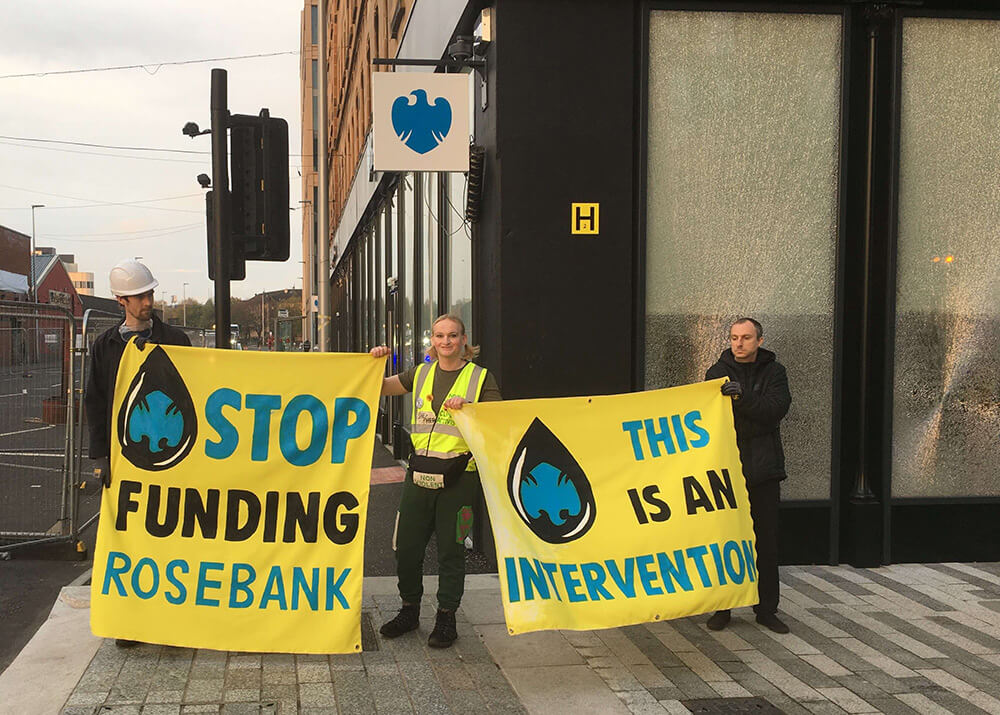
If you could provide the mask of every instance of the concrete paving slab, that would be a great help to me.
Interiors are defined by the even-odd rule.
[[[556,666],[514,667],[505,668],[505,673],[528,713],[551,715],[555,713],[600,713],[609,715],[618,714],[626,715],[630,712],[627,706],[611,691],[597,674],[585,665],[562,665]]]
[[[103,641],[91,634],[89,620],[90,586],[65,587],[54,604],[48,618],[13,662],[0,676],[0,712],[15,714],[32,713],[57,713],[63,707]]]
[[[665,715],[666,710],[647,690],[639,690],[637,691],[621,691],[616,693],[617,697],[622,701],[633,715]]]
[[[491,590],[482,589],[478,590],[467,590],[464,594],[459,612],[464,614],[470,623],[477,625],[497,624],[505,625],[506,621],[503,612],[503,606],[498,593]]]
[[[517,667],[563,666],[571,665],[586,665],[585,661],[561,634],[555,631],[543,631],[510,636],[504,625],[484,625],[476,628],[493,658],[505,672],[508,668]]]
[[[452,649],[429,649],[426,644],[429,620],[417,632],[392,640],[377,638],[379,650],[343,656],[231,653],[145,645],[124,651],[89,634],[88,588],[65,590],[46,625],[0,680],[0,714],[60,712],[64,715],[186,712],[252,713],[465,712],[470,708],[499,713],[688,712],[681,701],[697,698],[763,697],[787,713],[889,712],[1000,712],[1000,629],[983,619],[992,614],[993,582],[982,575],[1000,578],[1000,564],[977,564],[972,570],[932,565],[928,568],[863,571],[839,567],[803,567],[787,571],[810,590],[842,601],[861,596],[860,589],[879,589],[860,609],[825,601],[785,600],[792,636],[775,636],[757,627],[745,611],[723,632],[706,631],[703,616],[589,632],[561,631],[509,636],[502,618],[499,583],[495,575],[469,576],[464,606],[458,613],[459,640]],[[365,579],[368,608],[377,624],[398,606],[395,577]],[[932,594],[954,609],[932,614],[903,607],[914,594]],[[64,671],[62,690],[50,686],[53,666]],[[78,657],[70,667],[59,647]],[[428,592],[436,588],[436,578],[427,577]],[[69,617],[77,624],[75,631],[61,621]],[[428,619],[433,615],[433,603],[424,603]]]

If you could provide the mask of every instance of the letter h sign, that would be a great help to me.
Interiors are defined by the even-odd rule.
[[[599,203],[571,203],[571,234],[589,234],[591,235],[599,233]]]

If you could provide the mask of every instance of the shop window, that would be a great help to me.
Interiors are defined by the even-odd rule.
[[[414,199],[414,182],[417,175],[408,174],[403,178],[404,184],[402,188],[403,226],[400,244],[401,245],[404,270],[401,322],[403,353],[403,370],[413,366],[416,355],[416,348],[413,335],[415,318],[414,301],[414,262],[416,218]]]
[[[834,312],[841,115],[842,17],[834,14],[655,11],[650,14],[649,45],[646,250],[645,387],[656,388],[699,381],[727,344],[726,334],[731,320],[747,314],[764,323],[765,343],[788,369],[793,399],[792,409],[782,425],[789,477],[782,496],[793,499],[828,499],[830,494]]]
[[[892,497],[999,496],[997,427],[1000,417],[997,398],[1000,340],[996,327],[1000,312],[1000,205],[995,198],[1000,194],[1000,145],[994,139],[1000,116],[995,93],[1000,72],[1000,21],[909,17],[902,22],[902,55],[892,453]]]
[[[346,299],[345,308],[338,317],[344,336],[343,345],[348,346],[350,350],[357,350],[358,346],[354,343],[354,326],[356,322],[356,296],[358,288],[355,282],[355,272],[354,268],[356,259],[357,249],[347,258],[346,279]]]
[[[447,275],[447,312],[459,316],[463,321],[471,340],[474,339],[472,316],[472,247],[470,226],[466,223],[464,213],[466,189],[466,180],[463,174],[452,173],[447,174],[445,210],[447,233],[445,240]]]
[[[421,359],[430,346],[430,337],[432,333],[432,324],[438,313],[438,293],[439,289],[438,278],[439,243],[438,228],[438,174],[429,172],[420,173],[423,191],[420,208],[422,232],[420,248],[421,260],[419,269],[421,284],[420,309]]]
[[[401,277],[396,305],[398,314],[396,330],[400,333],[398,340],[402,348],[399,358],[399,372],[414,366],[415,349],[413,340],[414,318],[413,291],[414,281],[414,207],[413,174],[404,174],[400,180],[397,205],[397,220],[398,234],[396,243],[399,254],[399,262]],[[405,397],[402,401],[401,423],[409,426],[413,401]]]
[[[388,208],[389,199],[379,207],[377,215],[377,227],[375,238],[377,244],[378,266],[376,274],[377,296],[376,313],[377,329],[376,343],[381,345],[387,343],[385,298],[386,294],[386,281],[389,274],[388,269],[390,256],[386,252],[386,236],[389,231],[388,223],[390,219]]]
[[[367,306],[369,292],[367,264],[368,256],[367,236],[363,231],[357,243],[358,270],[357,275],[359,283],[359,297],[357,305],[357,310],[359,330],[359,351],[369,351],[368,336],[369,313]]]
[[[377,278],[377,266],[380,254],[377,238],[377,224],[373,221],[366,230],[368,250],[368,262],[367,267],[369,287],[367,310],[369,317],[368,329],[369,349],[377,344],[377,330],[380,320],[377,309],[381,287]]]

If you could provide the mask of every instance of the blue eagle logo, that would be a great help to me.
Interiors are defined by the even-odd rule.
[[[450,131],[452,123],[452,109],[450,103],[443,97],[437,97],[432,104],[428,103],[427,92],[423,89],[415,89],[407,95],[397,97],[393,102],[391,110],[391,117],[393,128],[397,136],[406,146],[419,154],[426,154],[441,144]]]
[[[123,457],[140,469],[158,471],[171,468],[184,459],[194,446],[197,432],[197,415],[192,398],[177,369],[161,347],[147,345],[138,349],[153,348],[133,378],[118,411],[117,422],[117,434]]]
[[[597,511],[591,485],[579,464],[562,442],[536,417],[519,442],[509,466],[507,483],[509,496],[517,513],[533,533],[546,542],[556,544],[567,543],[583,536],[593,525]]]

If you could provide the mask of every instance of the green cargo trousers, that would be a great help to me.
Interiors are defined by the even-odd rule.
[[[438,607],[445,610],[456,610],[460,604],[464,589],[465,565],[465,538],[470,532],[473,521],[473,506],[478,486],[478,471],[465,471],[453,485],[440,489],[428,489],[414,485],[409,470],[404,483],[398,515],[395,542],[399,593],[404,603],[419,604],[423,594],[423,566],[426,548],[432,534],[436,535],[439,568]]]

